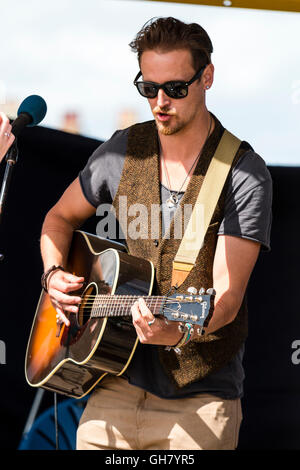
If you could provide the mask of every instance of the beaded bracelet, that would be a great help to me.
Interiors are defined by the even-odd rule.
[[[48,293],[47,282],[47,280],[49,276],[53,271],[57,270],[61,270],[65,271],[65,270],[62,266],[58,265],[54,265],[45,272],[43,274],[41,278],[41,283],[42,287],[46,293]]]
[[[174,350],[177,354],[181,354],[181,350],[180,348],[187,344],[190,340],[194,330],[193,325],[189,323],[185,323],[183,326],[181,322],[179,326],[180,331],[182,331],[182,327],[184,333],[182,337],[179,341],[175,346],[168,346],[165,348],[167,351]]]

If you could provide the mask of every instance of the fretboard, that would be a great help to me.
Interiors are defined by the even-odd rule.
[[[108,296],[110,295],[97,295],[93,296],[88,296],[88,299],[86,303],[90,305],[91,311],[91,318],[102,317],[127,316],[131,316],[131,308],[136,301],[142,297],[144,299],[147,306],[151,311],[154,315],[158,315],[161,311],[162,307],[166,300],[166,296],[142,296],[120,295]]]

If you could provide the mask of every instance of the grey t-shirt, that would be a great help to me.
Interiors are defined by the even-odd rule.
[[[270,235],[272,214],[271,210],[272,200],[272,182],[270,174],[262,158],[250,149],[239,160],[237,164],[230,172],[228,188],[225,203],[224,217],[220,225],[218,234],[236,236],[252,240],[260,243],[263,250],[270,250]],[[225,367],[202,380],[180,390],[175,389],[165,373],[159,361],[157,347],[139,343],[132,360],[126,372],[126,376],[129,382],[163,398],[177,398],[197,393],[210,393],[226,399],[232,399],[243,396],[243,389],[244,372],[242,364],[244,345],[238,353]],[[82,190],[87,200],[96,208],[103,204],[110,204],[113,200],[119,184],[123,168],[127,147],[128,129],[115,132],[111,139],[104,143],[93,153],[84,169],[80,172],[79,177]],[[169,190],[161,184],[162,220],[163,230],[167,229],[166,224],[172,219],[167,212],[169,210],[164,203],[169,196]]]

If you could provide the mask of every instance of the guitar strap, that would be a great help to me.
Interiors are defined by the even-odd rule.
[[[205,236],[216,206],[232,164],[234,158],[239,148],[241,141],[231,133],[225,129],[225,130],[214,155],[211,161],[200,190],[193,210],[177,253],[173,262],[172,281],[172,286],[179,287],[184,281],[195,264],[199,252],[203,244]]]

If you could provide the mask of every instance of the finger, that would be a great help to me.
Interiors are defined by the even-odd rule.
[[[15,136],[11,133],[12,127],[10,124],[9,120],[5,114],[4,113],[0,113],[0,160],[3,160],[2,159],[14,141],[15,140]]]
[[[9,120],[5,113],[4,113],[0,111],[0,123],[1,131],[4,127],[4,126],[8,124],[9,122]]]
[[[65,293],[80,289],[83,286],[84,278],[75,276],[69,273],[65,273],[65,272],[61,270],[57,270],[50,274],[48,281],[48,292],[51,289],[56,289]]]
[[[76,305],[80,303],[81,303],[81,297],[77,296],[73,296],[65,294],[58,290],[52,288],[50,292],[50,297],[55,301],[56,301],[65,306]]]
[[[62,306],[64,311],[66,312],[75,313],[75,314],[78,313],[79,309],[79,307],[74,305],[69,305],[65,304],[63,305]]]
[[[152,338],[154,333],[150,326],[149,327],[147,318],[141,314],[141,309],[139,300],[133,304],[132,309],[133,324],[136,330],[137,335],[141,343],[147,343]],[[142,308],[145,309],[146,305],[144,304]],[[147,312],[144,309],[145,313]],[[153,317],[152,313],[151,316]]]
[[[148,325],[148,321],[154,318],[150,311],[148,309],[145,303],[144,303],[139,300],[133,304],[132,309],[132,315],[134,323],[135,323],[140,327],[144,327]]]
[[[83,282],[67,282],[61,279],[55,279],[51,285],[51,287],[56,289],[62,292],[66,293],[74,291],[79,289],[82,288],[83,284]]]
[[[61,271],[62,275],[60,279],[58,278],[60,289],[61,290],[66,293],[74,291],[82,288],[84,284],[84,277],[80,277],[73,275],[69,273],[62,272]]]
[[[66,283],[83,283],[84,281],[84,277],[82,276],[77,276],[58,268],[57,269],[52,271],[50,274],[49,279],[51,279],[52,278],[57,280],[58,279],[63,281]]]
[[[8,142],[12,140],[13,141],[15,137],[12,133],[12,125],[11,125],[9,120],[6,115],[2,115],[2,121],[0,127],[0,133],[1,135],[6,137]]]
[[[9,121],[8,119],[4,126],[4,132],[8,133],[11,137],[11,135],[14,137],[14,135],[10,133],[12,132],[12,126]]]
[[[56,317],[57,323],[65,323],[67,327],[68,326],[70,325],[70,321],[69,320],[65,314],[63,310],[60,306],[57,305],[55,308],[55,309],[57,313]]]
[[[148,324],[155,321],[155,317],[147,306],[145,300],[142,298],[140,298],[138,302],[139,309],[142,316],[147,323]]]
[[[84,281],[84,277],[82,276],[77,276],[67,272],[61,271],[62,273],[62,278],[63,278],[65,282],[72,283],[83,283]]]
[[[139,326],[142,322],[142,319],[140,311],[138,302],[137,301],[132,305],[131,310],[133,323]]]
[[[14,142],[15,138],[15,136],[12,132],[12,127],[9,123],[6,130],[6,132],[9,134],[8,143],[10,145]]]
[[[14,141],[15,139],[15,138],[14,134],[10,133],[10,135],[8,139],[8,147],[10,147]]]
[[[58,307],[64,314],[64,312],[77,313],[79,309],[79,307],[75,305],[71,305],[65,304],[60,303],[57,299],[52,298],[51,300],[56,310]]]
[[[144,342],[146,338],[145,334],[146,334],[145,328],[146,330],[147,324],[141,315],[138,302],[135,302],[132,307],[131,309],[133,324],[136,330],[137,335],[140,341]]]

